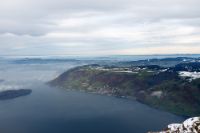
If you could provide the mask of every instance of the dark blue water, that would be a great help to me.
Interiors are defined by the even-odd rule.
[[[136,101],[117,98],[92,94],[82,93],[84,92],[66,91],[61,89],[49,87],[44,83],[54,78],[64,71],[80,64],[73,63],[57,64],[8,64],[2,63],[0,66],[0,79],[5,80],[0,83],[0,90],[24,88],[32,89],[33,91],[31,95],[21,97],[14,99],[4,101],[0,101],[0,133],[144,133],[148,131],[155,131],[163,129],[170,123],[183,121],[183,118],[178,116],[151,108]]]
[[[154,131],[159,130],[163,128],[168,124],[174,122],[179,122],[183,120],[182,118],[168,113],[156,110],[134,101],[110,97],[84,93],[71,91],[65,91],[60,89],[52,88],[38,83],[32,88],[33,92],[31,95],[22,97],[16,99],[4,101],[0,101],[0,127],[1,133],[143,133],[149,131]]]

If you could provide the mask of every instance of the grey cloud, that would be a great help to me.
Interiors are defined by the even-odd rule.
[[[153,47],[167,45],[185,45],[189,47],[191,45],[198,45],[200,34],[199,24],[200,15],[199,0],[170,0],[166,1],[154,0],[72,0],[25,0],[8,0],[0,2],[0,52],[9,54],[53,54],[68,51],[67,53],[79,53],[86,49],[96,51],[102,51],[107,49],[116,50],[134,48],[138,48]],[[47,48],[43,53],[44,47],[48,47],[48,51]]]

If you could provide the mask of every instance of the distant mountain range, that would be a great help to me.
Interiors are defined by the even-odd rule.
[[[23,59],[17,59],[12,61],[13,63],[22,64],[29,64],[33,63],[40,64],[53,63],[57,63],[70,62],[79,61],[75,59],[49,59],[35,58],[25,58]]]
[[[142,60],[134,61],[120,62],[117,64],[115,65],[127,66],[131,66],[146,65],[157,65],[165,67],[169,67],[174,66],[181,63],[187,63],[196,62],[200,62],[200,58],[186,57],[177,57],[175,58],[167,58],[159,59],[153,58],[155,59]]]

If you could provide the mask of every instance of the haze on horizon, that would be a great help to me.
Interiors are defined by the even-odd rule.
[[[200,53],[200,7],[199,9],[200,1],[198,0],[169,0],[165,1],[157,0],[72,0],[2,0],[0,4],[0,55],[128,55],[151,54],[180,54],[184,53],[191,54],[196,54]]]

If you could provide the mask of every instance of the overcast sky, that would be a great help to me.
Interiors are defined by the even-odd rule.
[[[158,54],[200,53],[200,0],[0,0],[0,55],[120,55]]]

